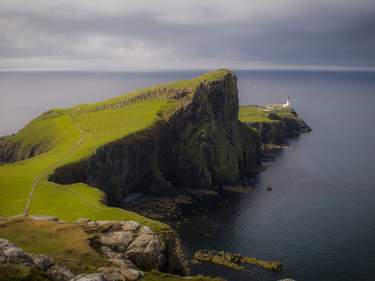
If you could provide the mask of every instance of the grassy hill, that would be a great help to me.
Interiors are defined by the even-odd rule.
[[[292,108],[288,107],[276,106],[268,108],[267,106],[251,105],[243,105],[245,106],[240,106],[239,111],[239,120],[246,123],[249,122],[254,122],[265,123],[272,122],[276,122],[279,120],[271,119],[270,117],[270,113],[275,114],[281,118],[287,117],[294,118],[296,117],[292,112]]]
[[[55,109],[44,113],[32,121],[15,135],[0,139],[8,145],[17,145],[17,152],[21,161],[0,165],[0,216],[12,216],[26,213],[52,215],[67,221],[73,221],[81,217],[104,220],[105,219],[117,220],[132,219],[148,225],[157,230],[164,229],[165,225],[124,210],[105,206],[101,201],[103,194],[100,190],[81,183],[68,185],[60,185],[47,180],[48,176],[58,167],[88,157],[103,145],[149,127],[155,123],[164,120],[183,103],[183,99],[175,99],[174,95],[181,92],[188,95],[204,80],[212,80],[221,78],[228,73],[225,69],[205,74],[195,79],[160,85],[135,92],[99,103],[79,105],[68,109]],[[29,151],[39,151],[37,156],[26,159],[28,155],[34,155]]]

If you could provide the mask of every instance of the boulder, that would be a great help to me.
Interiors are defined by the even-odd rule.
[[[122,225],[121,222],[115,221],[110,221],[106,220],[100,221],[94,221],[83,218],[76,220],[76,223],[81,225],[86,232],[90,233],[99,232],[104,233],[110,231],[116,231],[121,230]]]
[[[45,215],[33,215],[31,216],[30,216],[32,220],[41,221],[54,221],[56,222],[60,220],[57,217]]]
[[[103,274],[99,273],[93,273],[91,274],[82,274],[78,275],[70,280],[71,281],[108,281],[104,278]]]
[[[92,221],[86,218],[80,218],[78,219],[77,219],[75,223],[78,224],[86,224],[90,221]]]
[[[137,280],[141,277],[142,277],[144,272],[133,269],[121,267],[103,267],[98,270],[104,275],[106,281],[133,281]]]
[[[139,229],[140,225],[138,222],[132,221],[124,221],[122,224],[122,230],[127,231],[133,232],[133,233],[137,231]]]
[[[139,234],[154,234],[150,227],[146,226],[142,226],[139,231]]]
[[[161,266],[163,256],[162,255],[162,244],[159,239],[156,235],[148,234],[141,234],[130,244],[126,253],[129,259],[138,267],[143,270],[159,269]]]
[[[48,268],[47,272],[46,272],[49,277],[55,281],[67,281],[71,280],[74,276],[72,272],[67,268],[65,266],[59,265],[54,265],[49,268]]]
[[[121,253],[113,251],[109,247],[105,246],[103,246],[100,248],[103,254],[108,258],[118,258],[120,259],[125,258],[125,257],[124,253]]]
[[[15,246],[7,240],[5,239],[0,238],[0,249],[4,248],[10,245]]]
[[[99,235],[97,241],[101,244],[106,246],[113,250],[118,251],[125,251],[134,238],[134,234],[132,232],[128,231],[113,231],[115,232],[110,232],[102,234]]]
[[[128,259],[124,258],[109,258],[108,261],[115,266],[128,268],[135,269],[136,269],[135,264],[134,266],[133,262]]]
[[[10,263],[23,264],[27,264],[32,265],[33,263],[33,261],[30,255],[26,253],[21,249],[15,246],[10,245],[2,251],[5,258],[5,262]]]
[[[53,265],[54,265],[54,261],[52,258],[45,255],[32,255],[32,259],[34,263],[38,268],[42,270],[46,270],[47,269]]]

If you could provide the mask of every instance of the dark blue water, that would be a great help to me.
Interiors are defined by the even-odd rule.
[[[198,266],[195,270],[208,274],[220,274],[231,280],[277,280],[284,277],[290,277],[298,280],[317,281],[345,280],[375,281],[375,109],[375,73],[297,72],[237,72],[239,80],[240,102],[244,104],[283,102],[287,96],[291,96],[293,105],[297,111],[313,129],[312,133],[304,135],[290,142],[290,147],[282,151],[268,169],[259,175],[254,194],[228,194],[219,201],[197,210],[180,229],[181,235],[190,252],[202,248],[220,249],[265,259],[280,259],[285,267],[283,272],[277,274],[252,267],[249,272],[239,272],[224,270],[213,265]],[[125,73],[40,73],[0,73],[0,134],[10,133],[20,128],[30,119],[48,108],[72,105],[77,103],[96,101],[154,83],[191,77],[197,74],[192,72],[131,74]],[[274,191],[265,191],[270,184]]]

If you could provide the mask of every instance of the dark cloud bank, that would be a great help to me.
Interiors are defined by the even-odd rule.
[[[134,3],[134,1],[13,1],[0,1],[0,69],[106,69],[110,70],[165,69],[189,69],[223,67],[247,68],[342,68],[371,69],[375,67],[375,1],[348,1],[342,0],[320,1],[299,0],[273,1],[147,1]]]

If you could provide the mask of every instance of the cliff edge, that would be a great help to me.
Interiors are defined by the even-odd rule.
[[[211,189],[230,184],[238,184],[242,183],[255,172],[260,164],[259,144],[257,134],[250,128],[238,120],[239,107],[238,102],[237,77],[227,69],[209,73],[197,78],[200,82],[194,87],[187,87],[183,89],[170,88],[168,98],[173,101],[173,105],[159,115],[163,118],[148,128],[102,146],[87,158],[57,168],[49,179],[62,184],[81,182],[103,189],[110,204],[117,205],[121,203],[122,199],[132,192],[138,192],[157,195],[163,195],[173,193],[178,193],[180,188],[199,189]],[[148,98],[152,98],[154,93],[150,93]]]

